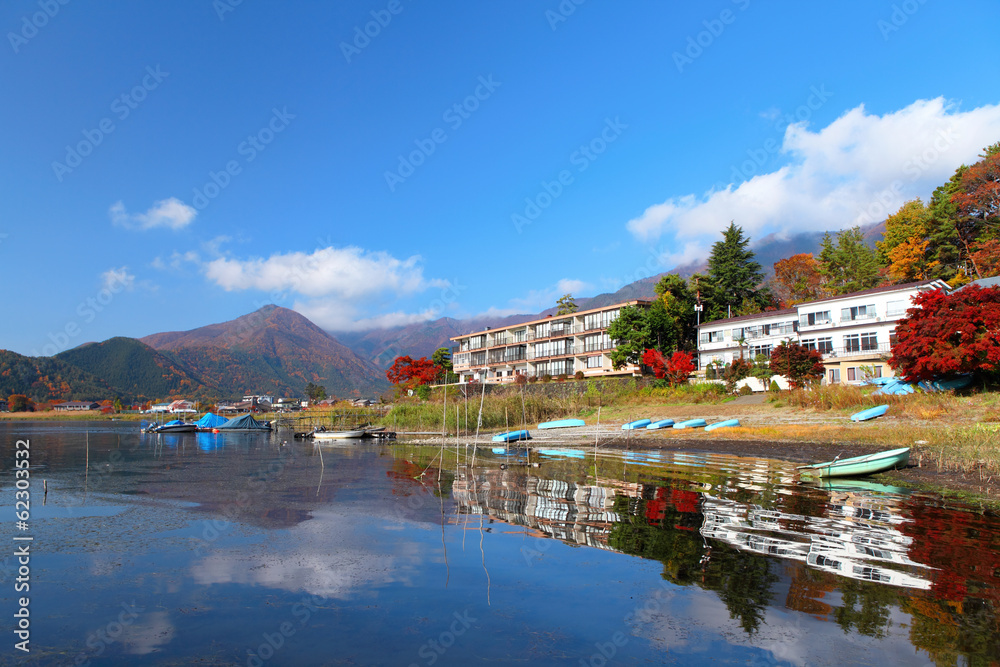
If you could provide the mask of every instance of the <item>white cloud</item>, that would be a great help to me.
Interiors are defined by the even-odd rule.
[[[119,292],[123,289],[131,291],[135,285],[135,275],[129,272],[127,266],[123,266],[119,268],[112,268],[100,274],[102,289],[106,289],[113,293]]]
[[[145,230],[160,227],[168,227],[175,230],[182,229],[191,223],[197,215],[197,210],[176,198],[172,197],[154,203],[152,207],[144,213],[128,214],[122,201],[118,201],[109,208],[109,215],[113,224],[129,229]]]
[[[387,291],[400,295],[416,293],[430,287],[447,287],[447,281],[424,279],[419,256],[415,255],[401,261],[384,252],[373,252],[354,247],[339,248],[328,247],[315,250],[310,254],[299,252],[275,254],[266,259],[256,258],[245,260],[219,258],[205,264],[207,278],[228,291],[252,289],[277,292],[290,291],[310,297],[333,296],[350,301],[357,300]]]
[[[397,327],[434,320],[446,315],[443,311],[432,307],[416,313],[408,313],[399,311],[368,317],[363,316],[357,307],[350,303],[336,300],[325,300],[320,299],[295,303],[293,309],[325,330],[341,332],[346,331],[362,331]]]
[[[510,303],[512,307],[510,314],[529,312],[547,309],[556,306],[556,300],[567,294],[578,296],[582,293],[593,289],[592,285],[581,280],[564,278],[560,280],[554,285],[541,289],[529,291],[524,297],[511,299]],[[500,313],[507,309],[490,309]]]
[[[677,196],[652,206],[626,224],[629,231],[642,242],[670,234],[683,246],[668,255],[673,265],[705,257],[721,231],[733,220],[753,239],[772,232],[782,234],[841,229],[880,221],[914,197],[927,198],[934,188],[946,181],[958,166],[976,161],[983,147],[1000,137],[1000,105],[987,105],[964,113],[941,98],[917,101],[901,110],[881,116],[867,113],[863,106],[855,107],[818,132],[810,131],[804,122],[787,127],[781,150],[790,162],[776,171],[700,195]]]

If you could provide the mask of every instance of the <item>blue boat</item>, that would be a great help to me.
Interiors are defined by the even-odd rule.
[[[651,423],[651,419],[640,419],[623,425],[621,430],[633,430],[647,427]]]
[[[672,427],[674,424],[674,419],[664,419],[662,420],[654,421],[645,427],[647,429],[652,430]]]
[[[585,421],[581,419],[563,419],[559,420],[545,422],[538,425],[538,429],[550,429],[585,426]]]
[[[700,428],[706,426],[706,420],[702,419],[691,419],[678,423],[673,424],[673,429]]]
[[[737,427],[741,425],[738,419],[731,419],[714,423],[707,426],[705,428],[706,431],[710,431],[721,428]]]
[[[492,437],[492,442],[512,442],[531,439],[530,431],[524,430],[518,430],[497,434]]]
[[[854,414],[850,417],[851,421],[857,422],[870,420],[884,415],[887,411],[889,405],[881,405],[858,412]]]
[[[586,455],[582,450],[566,449],[537,449],[537,453],[543,456],[552,457],[578,458],[583,459]]]

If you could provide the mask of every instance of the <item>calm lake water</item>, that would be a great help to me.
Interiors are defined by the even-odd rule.
[[[15,536],[30,536],[30,655],[15,650],[16,636],[5,630],[0,648],[0,664],[448,665],[488,664],[700,664],[801,665],[995,664],[1000,658],[1000,520],[933,496],[860,481],[827,486],[798,484],[792,463],[707,454],[631,453],[598,456],[546,442],[527,459],[520,453],[450,446],[447,450],[417,444],[324,446],[321,451],[286,434],[141,435],[137,424],[0,424],[2,504],[7,545],[0,553],[0,609],[7,620],[17,611]],[[31,514],[27,532],[15,529],[15,443],[30,438]]]

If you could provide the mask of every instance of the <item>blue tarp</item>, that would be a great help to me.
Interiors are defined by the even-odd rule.
[[[253,418],[252,414],[248,414],[233,418],[216,428],[220,430],[270,430],[270,425],[260,422]]]
[[[217,428],[229,421],[225,418],[214,414],[215,413],[207,412],[197,423],[198,428]]]

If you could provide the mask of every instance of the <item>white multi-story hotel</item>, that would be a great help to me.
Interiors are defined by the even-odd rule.
[[[628,365],[618,370],[613,369],[610,358],[615,343],[607,335],[607,328],[617,317],[623,306],[649,306],[649,301],[634,300],[599,308],[524,322],[502,328],[484,330],[451,338],[457,344],[453,351],[452,364],[462,383],[474,380],[494,383],[514,381],[516,374],[524,374],[530,377],[572,375],[581,370],[585,376],[634,375],[641,373],[639,365]]]
[[[858,383],[869,377],[892,376],[893,372],[886,362],[895,341],[894,333],[896,322],[904,317],[915,295],[923,291],[950,288],[943,280],[933,280],[878,288],[800,304],[790,309],[712,321],[699,325],[699,368],[721,367],[742,356],[752,360],[761,354],[769,356],[772,349],[783,341],[794,341],[806,347],[823,353],[827,383]]]

